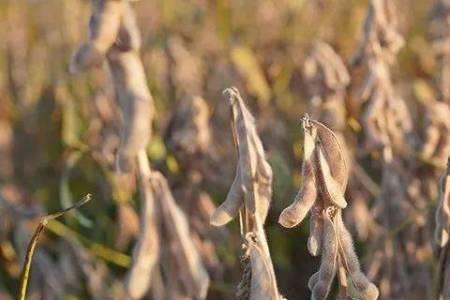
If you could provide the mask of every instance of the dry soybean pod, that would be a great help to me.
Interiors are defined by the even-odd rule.
[[[303,184],[296,196],[292,204],[283,210],[279,218],[279,223],[283,226],[289,228],[294,227],[302,221],[315,202],[317,197],[317,189],[315,179],[315,172],[312,159],[315,148],[316,131],[314,126],[310,126],[309,119],[307,115],[303,121],[304,137],[304,160],[302,164],[302,173],[304,180]]]
[[[152,274],[159,257],[159,239],[155,219],[155,201],[150,181],[151,172],[145,151],[140,151],[138,155],[139,176],[140,190],[142,202],[140,221],[140,233],[132,254],[133,262],[128,272],[125,282],[125,287],[128,295],[133,299],[139,299],[144,297],[150,287]]]
[[[329,214],[329,210],[328,209],[323,212],[324,226],[323,247],[322,252],[322,256],[318,279],[313,288],[312,293],[312,300],[325,300],[329,292],[334,278],[336,273],[336,268],[338,249],[338,244],[335,225]]]
[[[216,208],[210,219],[210,223],[215,226],[222,226],[226,224],[232,220],[237,214],[243,203],[243,197],[242,186],[240,172],[237,170],[235,178],[232,184],[225,200],[220,206]]]
[[[379,292],[375,285],[368,280],[366,276],[362,273],[359,261],[354,249],[353,242],[350,234],[346,228],[343,222],[341,212],[336,213],[336,222],[338,233],[338,239],[339,247],[341,252],[341,256],[343,259],[343,263],[346,268],[350,278],[352,285],[363,299],[374,300],[378,298]]]
[[[310,233],[308,238],[307,247],[310,254],[317,257],[320,253],[322,248],[323,232],[323,222],[324,224],[322,213],[323,208],[320,203],[316,202],[316,204],[312,208],[310,216]]]

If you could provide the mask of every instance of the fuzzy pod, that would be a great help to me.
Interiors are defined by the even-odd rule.
[[[241,178],[239,171],[236,176],[232,184],[225,200],[220,206],[216,208],[210,219],[210,223],[215,226],[222,226],[226,224],[232,220],[237,214],[243,203],[243,196]]]
[[[257,170],[255,175],[255,179],[258,184],[257,185],[256,193],[257,193],[259,201],[255,203],[258,216],[263,222],[266,220],[269,211],[270,205],[272,198],[272,192],[273,173],[272,168],[268,162],[265,157],[265,153],[259,136],[255,133],[252,140],[256,150],[256,153],[258,153],[257,160]]]
[[[325,158],[329,165],[330,171],[332,177],[340,186],[342,191],[345,191],[347,185],[349,173],[348,165],[347,160],[347,155],[346,151],[340,143],[338,138],[333,131],[323,124],[315,120],[311,120],[313,126],[317,127],[317,135]]]
[[[159,239],[155,220],[156,216],[155,211],[155,201],[150,180],[150,169],[142,169],[143,166],[149,164],[144,162],[147,160],[145,152],[141,151],[139,154],[139,165],[141,168],[141,175],[139,179],[141,188],[140,190],[143,201],[141,205],[140,224],[140,231],[138,240],[133,250],[132,257],[132,265],[127,274],[125,282],[125,289],[130,298],[135,299],[140,299],[144,297],[149,289],[151,284],[151,278],[159,257]]]
[[[439,202],[438,206],[436,210],[435,218],[436,222],[435,237],[436,242],[440,247],[444,247],[448,243],[450,231],[450,157],[449,159],[446,171],[443,173],[440,179],[439,190]]]
[[[262,246],[259,244],[258,239],[249,239],[248,246],[251,268],[251,283],[249,300],[280,300],[281,297],[278,291],[276,280],[272,265],[270,258]]]
[[[310,164],[304,168],[306,177],[305,178],[303,185],[297,194],[292,204],[283,210],[279,217],[278,222],[283,226],[287,228],[291,228],[297,225],[302,222],[306,215],[315,203],[317,196],[317,191],[313,172],[312,167]]]
[[[266,159],[262,144],[257,132],[254,118],[247,108],[239,92],[236,88],[230,88],[223,91],[229,95],[229,99],[232,110],[232,129],[239,156],[236,177],[231,190],[227,199],[231,201],[234,195],[242,194],[245,206],[249,213],[254,215],[258,215],[258,219],[264,222],[268,212],[272,195],[272,170]],[[213,216],[213,219],[218,218],[214,223],[221,224],[229,221],[231,214],[228,212],[236,213],[237,201],[235,200],[234,204],[225,204],[225,209],[219,207],[218,214]]]
[[[256,172],[257,158],[257,154],[254,148],[251,144],[250,137],[254,132],[255,122],[254,118],[248,110],[239,94],[238,90],[234,88],[226,90],[230,95],[229,99],[232,109],[233,121],[235,125],[235,135],[237,139],[237,146],[239,158],[239,170],[243,187],[246,208],[253,214],[256,212],[256,199],[255,190],[256,188],[254,180]]]
[[[342,258],[343,264],[347,271],[351,281],[351,285],[362,299],[372,300],[376,300],[379,296],[379,292],[376,286],[368,280],[368,278],[362,273],[359,261],[354,249],[352,237],[346,228],[343,222],[341,212],[338,212],[335,217],[337,227],[338,235],[338,240],[340,247],[340,253]]]
[[[107,53],[108,64],[110,69],[118,103],[120,108],[123,120],[121,132],[121,140],[117,154],[116,161],[116,167],[119,172],[129,172],[133,169],[135,160],[139,151],[144,150],[149,142],[151,134],[151,123],[153,116],[153,99],[148,88],[144,68],[138,52],[140,45],[140,35],[135,16],[128,2],[124,0],[123,11],[118,39],[112,48]]]
[[[242,262],[243,268],[243,273],[236,292],[236,300],[248,300],[250,299],[251,287],[252,273],[252,269],[249,255],[247,255],[243,258]]]
[[[322,209],[324,208],[316,203],[313,207],[311,211],[310,220],[310,232],[307,243],[307,247],[309,252],[312,256],[318,256],[320,253],[322,248],[323,232],[323,222]]]
[[[313,288],[312,293],[312,300],[325,300],[328,295],[333,281],[336,274],[337,262],[338,248],[338,244],[336,230],[334,222],[331,218],[326,211],[323,212],[324,226],[323,245],[320,269],[319,270],[320,274],[318,275],[318,279]]]
[[[101,64],[104,58],[106,53],[112,46],[116,40],[121,22],[121,18],[125,1],[119,0],[92,0],[92,14],[89,23],[89,39],[77,50],[73,56],[70,67],[70,72],[75,73],[93,66],[97,66]]]
[[[312,291],[314,287],[319,280],[320,274],[320,270],[311,275],[311,276],[308,281],[307,285],[309,290]]]
[[[443,250],[448,252],[442,256],[441,265],[440,264],[441,272],[441,285],[440,294],[441,298],[438,300],[449,300],[450,298],[450,246],[448,245],[445,247],[448,248]]]
[[[145,74],[142,63],[137,53],[133,51],[122,52],[117,49],[112,49],[108,54],[108,61],[111,72],[116,94],[123,118],[123,123],[121,133],[121,140],[118,151],[116,164],[119,171],[124,172],[128,172],[132,170],[137,153],[141,150],[145,149],[150,139],[151,133],[151,122],[153,114],[153,100],[147,85]]]
[[[317,189],[315,179],[315,172],[313,164],[313,158],[315,146],[316,131],[314,126],[310,126],[308,123],[310,119],[304,119],[303,123],[304,133],[304,159],[302,165],[302,174],[304,179],[303,184],[296,196],[292,204],[283,210],[279,217],[278,223],[287,228],[291,228],[299,224],[304,218],[315,202],[317,197]]]
[[[163,220],[166,237],[170,242],[176,254],[174,258],[177,268],[177,275],[183,284],[184,290],[190,298],[197,299],[205,299],[206,297],[209,284],[209,276],[198,252],[191,238],[188,222],[185,215],[175,202],[166,179],[161,173],[153,171],[151,180],[154,193],[155,200],[160,207],[161,219]]]
[[[325,158],[323,148],[321,144],[316,147],[317,162],[318,184],[320,184],[321,195],[325,198],[324,200],[328,201],[333,204],[342,209],[346,207],[347,203],[344,197],[345,190],[343,190],[339,183],[335,181],[331,174],[330,170],[330,166]]]

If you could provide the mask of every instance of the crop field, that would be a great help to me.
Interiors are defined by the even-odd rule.
[[[0,300],[116,300],[141,299],[164,300],[450,300],[450,0],[345,0],[12,0],[0,0]]]

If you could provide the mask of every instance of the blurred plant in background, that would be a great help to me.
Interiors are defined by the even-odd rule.
[[[229,108],[220,91],[236,84],[256,119],[257,128],[273,171],[273,198],[265,226],[279,291],[288,299],[303,299],[309,296],[307,280],[318,269],[319,261],[307,253],[308,228],[302,225],[296,230],[284,230],[276,223],[281,210],[288,205],[302,181],[303,137],[299,129],[301,116],[307,111],[337,132],[348,146],[351,170],[346,197],[349,205],[344,221],[357,239],[355,246],[365,271],[380,289],[382,299],[412,299],[402,292],[414,287],[421,290],[416,296],[426,300],[436,285],[430,279],[439,260],[432,255],[432,235],[438,195],[438,178],[445,168],[449,149],[448,96],[447,1],[396,1],[397,9],[389,7],[388,18],[377,16],[376,8],[387,1],[280,0],[240,1],[169,0],[161,1],[142,0],[131,2],[141,34],[140,56],[155,109],[151,138],[146,150],[152,166],[166,177],[177,204],[188,218],[193,240],[211,277],[208,299],[231,299],[240,280],[238,223],[234,222],[229,231],[215,229],[207,224],[215,204],[223,202],[234,177],[236,156],[229,128]],[[95,200],[79,210],[49,224],[35,255],[29,290],[30,299],[124,299],[123,280],[131,263],[132,250],[139,233],[139,211],[142,206],[134,178],[115,172],[115,155],[120,145],[122,117],[114,98],[115,92],[108,69],[104,65],[74,76],[68,72],[73,50],[88,37],[87,23],[90,13],[90,1],[74,0],[2,0],[0,4],[0,136],[0,298],[11,299],[17,295],[19,276],[27,243],[41,216],[69,205],[89,191]],[[371,98],[400,99],[404,104],[391,103],[393,110],[408,109],[401,122],[411,119],[408,136],[390,140],[393,160],[388,162],[379,147],[362,147],[371,127],[368,123]],[[397,34],[404,37],[403,47],[382,58],[362,54],[360,67],[347,63],[358,49],[365,53],[372,51],[374,41],[386,48]],[[390,76],[385,89],[363,88],[373,83],[374,65],[378,67],[381,58]],[[391,273],[375,267],[395,258],[402,265],[398,289],[394,288]],[[393,9],[395,13],[395,31],[385,27]],[[406,126],[395,127],[392,118],[387,118],[388,127],[395,131]],[[364,30],[365,14],[371,6]],[[376,19],[370,26],[370,15]]]

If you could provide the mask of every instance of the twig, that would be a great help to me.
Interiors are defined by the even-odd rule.
[[[57,218],[63,215],[69,211],[80,207],[86,203],[91,199],[91,195],[87,194],[82,200],[72,206],[55,213],[46,216],[42,218],[32,237],[27,249],[24,266],[21,276],[19,294],[17,300],[25,300],[26,298],[27,287],[29,279],[29,275],[31,267],[31,263],[37,243],[41,234],[44,230],[49,221]]]

